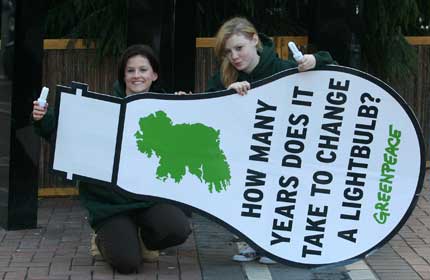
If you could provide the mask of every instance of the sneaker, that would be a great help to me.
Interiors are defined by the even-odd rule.
[[[95,240],[97,235],[94,233],[92,233],[91,240],[90,249],[90,253],[93,257],[98,256],[102,255],[101,254],[96,244]]]
[[[248,246],[245,246],[240,250],[238,254],[237,254],[232,257],[232,260],[239,262],[247,262],[255,260],[258,258],[257,252],[255,250]]]
[[[237,242],[241,241],[240,237],[236,235],[233,234],[231,241],[232,242]]]
[[[259,263],[264,264],[276,264],[277,262],[267,257],[263,257],[265,256],[261,257],[260,256]]]
[[[139,239],[141,247],[142,256],[143,262],[150,263],[157,262],[159,259],[159,255],[160,255],[158,250],[149,250],[145,245],[142,240],[141,235],[141,231],[139,231]]]
[[[160,255],[158,250],[151,250],[147,249],[145,245],[141,241],[142,256],[143,262],[150,263],[157,262],[159,259],[159,255]]]

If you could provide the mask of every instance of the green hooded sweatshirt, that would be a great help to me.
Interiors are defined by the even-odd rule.
[[[79,192],[79,197],[82,204],[88,211],[89,216],[88,219],[91,226],[96,232],[105,219],[117,214],[131,211],[137,209],[147,208],[155,204],[154,202],[136,200],[122,194],[111,187],[98,185],[93,183],[82,182],[78,182]],[[34,121],[34,127],[37,134],[49,140],[51,135],[56,130],[56,120],[52,108],[49,108],[47,114],[39,121]],[[113,92],[115,96],[125,98],[125,91],[120,87],[118,82],[115,82]]]
[[[259,62],[250,74],[240,71],[239,72],[237,81],[247,81],[251,83],[265,78],[275,74],[281,71],[297,67],[296,61],[291,59],[285,60],[280,59],[275,51],[273,42],[270,38],[263,34],[258,34],[263,46],[262,50],[258,52],[260,56]],[[207,92],[222,90],[227,88],[222,84],[220,72],[218,71],[208,82]],[[314,54],[316,61],[316,67],[323,65],[336,63],[328,52],[321,51]]]

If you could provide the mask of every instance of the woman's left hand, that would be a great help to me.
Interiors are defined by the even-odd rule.
[[[249,82],[245,81],[240,81],[242,82],[235,82],[231,84],[226,88],[229,89],[234,89],[238,94],[242,96],[247,94],[248,90],[250,90],[251,86]]]
[[[315,56],[313,55],[307,54],[303,56],[303,57],[298,63],[298,69],[300,72],[309,70],[315,68],[316,62]]]
[[[190,91],[188,93],[184,91],[178,91],[173,93],[176,95],[188,95],[193,93]]]

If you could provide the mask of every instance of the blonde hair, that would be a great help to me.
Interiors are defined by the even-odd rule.
[[[250,39],[252,39],[254,35],[258,36],[257,32],[253,24],[246,19],[241,17],[234,17],[224,23],[219,29],[216,35],[215,54],[218,59],[220,63],[220,68],[221,80],[224,86],[227,87],[232,83],[237,81],[238,76],[238,72],[230,62],[225,54],[225,46],[226,42],[232,35],[236,35],[240,34]],[[262,47],[260,40],[258,39],[257,49],[261,51]]]

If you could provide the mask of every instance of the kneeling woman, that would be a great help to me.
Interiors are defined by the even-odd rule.
[[[151,250],[153,256],[157,256],[157,250],[163,249],[183,243],[188,237],[191,232],[189,221],[182,210],[172,205],[131,199],[112,189],[92,183],[79,182],[79,196],[82,204],[89,212],[89,223],[96,233],[95,242],[101,254],[110,265],[121,273],[127,274],[136,271],[144,259],[142,251],[147,253]],[[157,86],[159,63],[153,51],[147,45],[132,45],[124,52],[118,66],[118,81],[114,86],[114,95],[121,97],[144,92],[160,92]],[[32,114],[36,131],[40,135],[48,139],[55,129],[55,118],[52,109],[47,110],[47,106],[41,107],[35,100]]]

